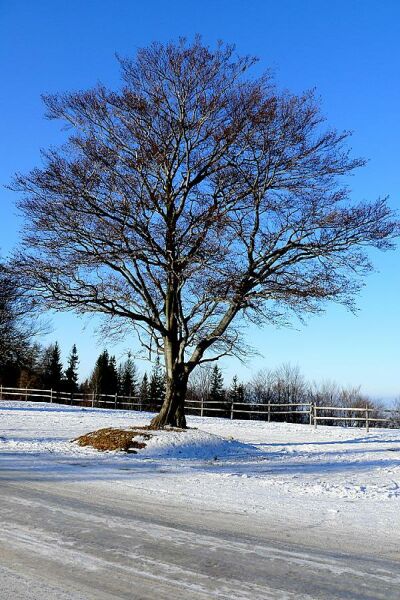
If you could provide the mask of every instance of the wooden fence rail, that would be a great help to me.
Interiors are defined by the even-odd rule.
[[[316,428],[319,422],[327,422],[332,425],[339,421],[347,425],[353,426],[363,423],[367,432],[371,426],[381,423],[385,423],[394,428],[400,428],[400,410],[382,409],[374,409],[367,406],[361,407],[322,406],[311,402],[287,403],[237,403],[229,401],[209,401],[205,399],[197,400],[188,398],[186,406],[188,412],[208,416],[208,413],[230,419],[240,418],[247,414],[249,418],[256,417],[269,422],[288,415],[293,416],[297,415],[298,422],[308,423]],[[154,411],[160,409],[160,402],[155,401],[141,402],[139,396],[126,396],[115,394],[75,393],[61,392],[53,389],[45,390],[30,388],[16,388],[0,386],[0,401],[15,399],[26,401],[35,401],[91,407],[103,407],[117,409],[126,409],[140,411]],[[388,419],[381,416],[388,414]],[[333,413],[328,415],[326,411]]]

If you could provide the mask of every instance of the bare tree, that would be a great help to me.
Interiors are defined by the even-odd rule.
[[[314,382],[309,385],[309,394],[310,400],[318,406],[323,405],[337,407],[335,406],[340,406],[341,391],[338,385],[334,381],[330,380],[324,380],[320,383]]]
[[[189,374],[198,365],[231,353],[244,354],[239,315],[258,323],[289,320],[292,310],[299,315],[320,310],[324,301],[335,300],[350,306],[358,285],[356,276],[365,274],[371,268],[363,247],[388,248],[397,227],[384,200],[369,204],[351,204],[347,188],[339,185],[338,179],[364,163],[350,157],[345,145],[348,134],[323,129],[318,104],[310,91],[301,95],[277,92],[268,74],[259,78],[246,77],[254,58],[237,58],[233,48],[220,44],[213,50],[196,41],[153,45],[139,51],[134,60],[120,59],[125,86],[113,92],[100,85],[91,90],[45,97],[49,118],[64,121],[73,131],[64,148],[44,152],[44,166],[16,178],[13,188],[25,195],[20,205],[31,228],[17,262],[27,284],[47,307],[110,315],[112,323],[134,327],[145,349],[164,354],[167,377],[166,397],[159,415],[151,421],[155,427],[167,424],[185,426],[184,404]]]
[[[392,412],[390,416],[391,422],[390,426],[396,428],[400,428],[400,396],[394,400],[394,401],[392,409]]]
[[[199,401],[200,400],[207,401],[209,398],[211,386],[212,374],[212,367],[210,364],[202,365],[191,374],[188,385],[188,390],[190,394],[190,397]]]
[[[275,394],[275,389],[277,381],[276,378],[276,372],[269,369],[262,369],[253,376],[249,384],[250,392],[252,403],[259,404],[264,404],[270,402],[274,402]]]
[[[278,402],[282,404],[282,410],[284,414],[284,419],[288,421],[296,420],[299,413],[299,408],[296,406],[286,406],[289,404],[300,404],[306,401],[307,395],[307,386],[303,376],[298,365],[293,365],[289,363],[283,363],[276,371],[276,387],[278,394]],[[293,412],[293,415],[288,414],[290,410]]]
[[[7,265],[0,263],[0,382],[10,382],[15,383],[14,379],[18,376],[21,368],[28,368],[34,362],[37,351],[37,347],[32,344],[34,338],[40,331],[45,332],[46,328],[33,317],[31,300],[18,286],[18,279],[13,271]]]

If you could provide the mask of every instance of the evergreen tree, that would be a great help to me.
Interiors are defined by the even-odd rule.
[[[105,375],[108,364],[109,357],[108,353],[105,349],[98,357],[96,361],[95,366],[90,379],[90,384],[92,391],[96,397],[103,393]]]
[[[232,402],[237,402],[238,392],[238,380],[236,375],[232,378],[232,383],[228,393],[229,400]]]
[[[245,400],[245,388],[243,383],[238,383],[238,379],[236,375],[232,378],[232,383],[228,395],[230,401],[236,403],[243,403]]]
[[[215,365],[212,372],[211,379],[210,391],[209,400],[215,402],[221,402],[225,399],[225,395],[223,377],[222,373],[218,366],[219,365]]]
[[[47,347],[44,352],[42,362],[42,374],[41,376],[43,388],[49,389],[60,390],[61,386],[63,368],[61,363],[60,350],[58,342]]]
[[[73,393],[77,391],[78,387],[78,374],[77,369],[79,361],[76,345],[74,344],[72,348],[71,352],[68,358],[68,364],[67,368],[65,372],[65,386],[67,391]]]
[[[149,400],[149,386],[148,377],[147,373],[145,373],[142,379],[142,380],[139,391],[139,399],[141,406],[145,406],[148,404]]]
[[[111,356],[109,360],[107,372],[106,392],[105,393],[109,394],[113,394],[117,393],[118,387],[118,377],[117,366],[115,356]]]
[[[117,391],[118,395],[123,395],[123,389],[124,369],[124,364],[120,363],[117,370]]]
[[[118,380],[115,357],[113,356],[110,357],[108,351],[104,350],[99,356],[96,362],[91,378],[91,388],[96,397],[102,394],[114,394],[117,392]]]
[[[246,389],[244,384],[243,383],[239,383],[237,387],[237,395],[238,399],[237,402],[241,403],[246,402]]]
[[[138,382],[137,377],[137,369],[135,364],[132,358],[130,353],[128,353],[128,357],[124,364],[120,366],[122,367],[120,375],[120,390],[121,395],[131,397],[136,395],[137,393]]]
[[[159,406],[163,402],[165,394],[165,374],[164,370],[161,365],[158,355],[153,367],[150,379],[149,388],[149,400],[151,405],[155,407]]]

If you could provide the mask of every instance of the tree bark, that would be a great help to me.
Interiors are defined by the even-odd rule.
[[[158,415],[153,418],[150,424],[150,428],[158,429],[170,426],[173,427],[186,428],[186,421],[184,408],[188,379],[188,375],[185,371],[183,365],[179,365],[171,374],[167,373],[166,392],[164,401]]]

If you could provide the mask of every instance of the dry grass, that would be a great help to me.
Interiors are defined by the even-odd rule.
[[[149,440],[152,436],[148,432],[148,427],[138,427],[124,430],[116,428],[106,428],[102,429],[82,435],[72,441],[77,443],[81,446],[90,446],[100,451],[124,451],[130,453],[136,453],[136,449],[142,449],[146,447],[146,443],[142,440]],[[142,441],[134,441],[137,436],[141,436]]]
[[[80,436],[72,441],[77,443],[81,446],[90,446],[100,451],[123,451],[129,453],[137,453],[137,450],[142,449],[146,447],[146,441],[152,437],[152,432],[158,429],[148,425],[149,426],[138,426],[126,429],[112,428],[104,428]],[[188,430],[176,427],[167,426],[158,430],[184,432]],[[141,441],[136,441],[134,438],[140,436]]]

